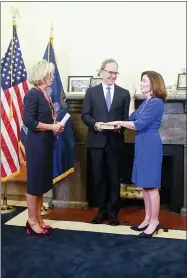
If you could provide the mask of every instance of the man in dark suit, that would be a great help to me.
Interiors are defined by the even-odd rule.
[[[129,103],[130,101],[129,91],[118,86],[115,83],[118,73],[118,65],[115,60],[112,59],[104,60],[101,66],[100,73],[102,77],[102,83],[99,85],[88,89],[84,99],[82,113],[82,119],[88,128],[88,134],[87,147],[89,148],[91,160],[94,191],[99,209],[97,216],[90,222],[94,224],[100,224],[106,219],[110,225],[119,225],[117,217],[118,211],[118,203],[120,196],[119,158],[124,144],[124,137],[123,130],[118,126],[113,130],[101,130],[101,123],[119,120],[128,120]]]

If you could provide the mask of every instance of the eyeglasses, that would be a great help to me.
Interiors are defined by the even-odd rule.
[[[116,76],[120,74],[118,72],[108,71],[102,68],[102,70],[107,72],[111,75],[116,75]]]

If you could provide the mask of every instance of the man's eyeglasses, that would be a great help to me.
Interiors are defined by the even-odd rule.
[[[108,71],[102,68],[102,70],[107,72],[111,75],[116,75],[116,76],[120,74],[118,72]]]

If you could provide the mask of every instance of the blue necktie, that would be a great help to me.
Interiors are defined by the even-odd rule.
[[[110,89],[112,88],[108,87],[105,89],[107,89],[106,100],[106,102],[108,110],[109,112],[111,105],[111,94]]]

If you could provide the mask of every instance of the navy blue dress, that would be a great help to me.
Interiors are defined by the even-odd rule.
[[[129,120],[134,122],[134,124],[137,130],[137,134],[135,138],[135,152],[132,177],[132,182],[138,186],[144,188],[155,188],[160,187],[161,183],[161,174],[163,154],[163,149],[159,131],[161,124],[162,118],[164,111],[164,101],[160,98],[153,98],[146,100],[141,104],[137,110],[130,115]]]
[[[53,131],[36,131],[36,128],[39,122],[49,124],[53,123],[51,108],[40,91],[34,88],[32,88],[26,95],[24,98],[24,110],[23,119],[24,125],[28,128],[28,132],[26,136],[24,144],[25,146],[27,165],[27,193],[33,195],[38,195],[43,194],[52,189],[53,181]]]

